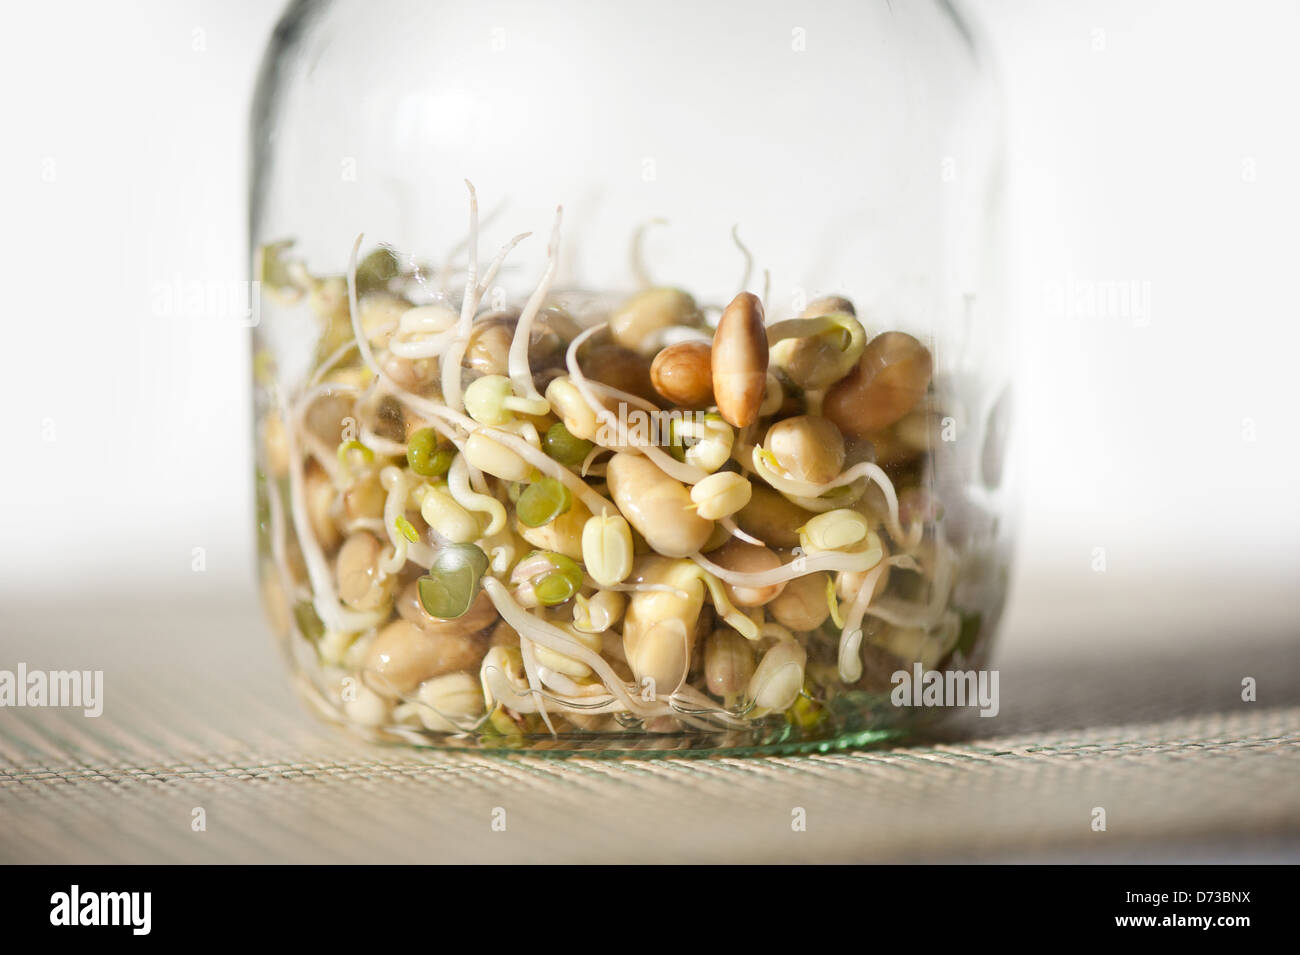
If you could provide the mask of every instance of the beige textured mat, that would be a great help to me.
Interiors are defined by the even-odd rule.
[[[827,861],[1296,859],[1300,842],[1300,657],[1290,636],[1237,642],[1230,652],[1201,647],[1115,660],[1008,655],[1001,663],[1002,714],[990,720],[967,716],[939,737],[914,746],[820,756],[755,759],[569,760],[454,754],[364,743],[313,722],[292,696],[255,611],[234,601],[187,614],[120,608],[98,618],[42,617],[38,607],[6,614],[0,668],[104,668],[105,710],[94,720],[68,709],[0,709],[0,860],[12,862],[465,861]],[[1260,681],[1260,703],[1240,701],[1242,674]],[[1106,832],[1092,831],[1093,808],[1106,811]],[[205,831],[192,830],[195,809],[203,809]]]

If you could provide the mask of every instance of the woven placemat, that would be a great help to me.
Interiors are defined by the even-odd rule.
[[[967,716],[915,745],[814,756],[732,759],[555,759],[442,752],[363,742],[313,720],[293,696],[254,606],[234,599],[221,606],[180,609],[124,606],[84,618],[21,607],[5,620],[0,668],[103,668],[105,712],[93,720],[72,709],[0,709],[0,860],[8,862],[167,862],[822,861],[1294,859],[1300,842],[1300,664],[1292,639],[1275,637],[1126,654],[1041,658],[1023,652],[1000,661],[1002,711],[994,720]],[[1239,698],[1241,674],[1258,677],[1260,701],[1247,704]],[[1105,809],[1106,831],[1092,828],[1098,807]]]

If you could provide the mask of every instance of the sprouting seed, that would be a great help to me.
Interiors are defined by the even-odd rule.
[[[547,524],[568,511],[572,505],[572,493],[563,483],[552,477],[547,476],[527,486],[520,495],[516,507],[516,513],[521,523],[530,527],[539,527]]]
[[[561,421],[548,428],[543,440],[543,448],[551,458],[566,466],[575,466],[581,464],[595,447],[593,442],[574,436]]]
[[[408,440],[407,449],[407,460],[411,468],[416,474],[426,477],[435,477],[443,475],[448,471],[455,456],[454,450],[441,446],[438,433],[432,428],[424,428],[413,433]]]
[[[451,544],[440,549],[427,575],[418,580],[417,591],[422,606],[433,618],[452,619],[462,616],[469,608],[477,595],[481,580],[488,567],[488,558],[480,548],[472,544]]]

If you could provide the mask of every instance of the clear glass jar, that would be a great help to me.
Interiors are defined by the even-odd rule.
[[[261,578],[269,615],[303,692],[332,718],[377,737],[434,745],[562,752],[821,749],[895,737],[947,710],[900,703],[901,673],[984,668],[1006,592],[1009,551],[1004,459],[1010,363],[1001,251],[1001,143],[996,94],[983,56],[947,3],[707,4],[307,2],[289,8],[266,54],[252,121],[251,237],[262,312],[254,335]]]

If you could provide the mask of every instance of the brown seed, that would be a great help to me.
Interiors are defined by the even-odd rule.
[[[592,345],[584,349],[579,358],[579,366],[588,378],[633,394],[652,403],[658,403],[659,397],[652,384],[650,360],[636,351],[618,344],[607,343]]]
[[[381,578],[378,566],[382,551],[381,543],[370,533],[363,531],[351,535],[340,549],[336,565],[340,600],[357,610],[373,610],[383,604],[392,589],[392,578]]]
[[[812,415],[801,415],[779,421],[770,427],[764,441],[765,446],[776,458],[778,463],[790,476],[800,480],[820,484],[833,480],[842,470],[846,455],[844,441],[839,429],[826,418]]]
[[[856,311],[851,301],[843,296],[830,295],[819,298],[807,304],[801,316],[810,318],[836,314],[845,314],[856,316]]]
[[[747,573],[758,573],[773,570],[781,566],[781,558],[772,550],[733,538],[729,543],[709,556],[712,561],[729,570]],[[725,589],[732,602],[741,607],[757,607],[768,603],[779,596],[786,585],[781,583],[758,587],[724,583]]]
[[[741,292],[724,310],[715,333],[712,354],[712,370],[713,390],[720,414],[729,423],[737,428],[747,426],[755,420],[765,392],[769,355],[761,301],[753,293]]]
[[[854,369],[826,392],[822,413],[844,432],[860,438],[866,438],[895,423],[910,411],[927,391],[932,372],[932,361],[929,351],[911,335],[896,331],[882,333],[870,341]]]
[[[431,633],[405,619],[398,619],[385,626],[376,636],[367,653],[365,663],[366,683],[376,692],[391,699],[412,692],[424,680],[451,672],[476,667],[484,654],[487,644],[475,635],[440,633]]]
[[[712,377],[712,349],[708,344],[701,342],[682,342],[665,348],[658,353],[651,366],[650,373],[653,385],[658,394],[671,403],[684,408],[703,409],[712,405],[714,399]]]
[[[755,483],[749,503],[734,516],[737,523],[745,532],[773,547],[794,547],[800,544],[798,529],[815,515],[791,502],[769,487]]]

